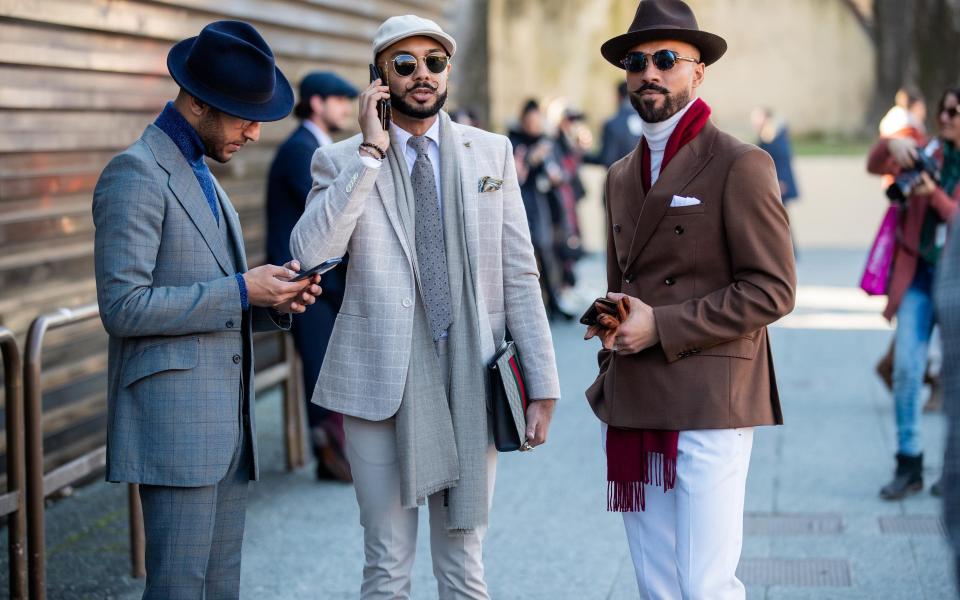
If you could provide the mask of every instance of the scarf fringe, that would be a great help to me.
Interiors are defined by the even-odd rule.
[[[645,511],[645,486],[652,485],[663,488],[664,494],[676,486],[676,459],[666,457],[660,452],[646,452],[641,461],[642,471],[640,479],[631,481],[608,481],[607,500],[607,511],[612,512],[636,512]]]

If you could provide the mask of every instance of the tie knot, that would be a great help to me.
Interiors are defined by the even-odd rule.
[[[418,156],[423,155],[427,155],[427,151],[430,139],[425,135],[423,136],[412,136],[407,143],[417,152]]]

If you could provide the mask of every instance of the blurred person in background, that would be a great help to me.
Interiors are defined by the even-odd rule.
[[[476,114],[469,108],[459,108],[450,112],[450,116],[452,121],[460,124],[475,127],[479,127],[480,123]]]
[[[562,277],[562,269],[555,257],[554,230],[555,215],[560,212],[553,189],[564,182],[564,172],[559,163],[554,142],[544,131],[543,114],[537,101],[531,98],[523,105],[518,128],[510,131],[509,138],[513,146],[517,172],[533,245],[541,273],[540,280],[549,319],[573,320],[574,315],[561,308],[560,300]]]
[[[568,108],[563,111],[557,127],[555,139],[557,157],[564,174],[562,183],[554,188],[562,211],[562,217],[556,225],[556,256],[562,268],[562,285],[572,287],[576,285],[575,267],[577,262],[583,255],[577,204],[586,196],[586,190],[580,175],[580,169],[585,154],[592,145],[592,135],[584,120],[584,114],[576,109]]]
[[[599,164],[608,168],[614,163],[630,153],[638,144],[642,135],[642,122],[630,102],[628,90],[626,83],[622,81],[616,88],[618,106],[616,114],[604,123],[601,136],[601,147],[597,153],[585,157],[585,162],[589,164]]]
[[[919,146],[926,142],[926,127],[925,122],[927,115],[926,99],[915,86],[907,85],[898,90],[895,97],[895,103],[880,122],[879,133],[882,138],[907,138],[916,141]],[[935,325],[930,344],[930,358],[924,379],[924,383],[930,386],[930,396],[923,408],[923,412],[934,412],[941,409],[942,397],[939,381],[939,348],[937,328]],[[893,383],[894,343],[892,339],[888,350],[876,366],[877,374],[892,393]],[[884,191],[894,182],[895,176],[888,174],[881,177],[881,186]]]
[[[889,321],[896,317],[893,368],[893,390],[897,431],[896,467],[893,479],[880,490],[881,497],[888,500],[898,500],[923,489],[923,455],[920,431],[921,391],[926,369],[929,344],[935,321],[932,293],[937,265],[947,237],[947,225],[956,213],[960,199],[960,109],[960,90],[947,90],[939,101],[937,116],[940,129],[937,144],[922,148],[914,136],[881,138],[874,146],[868,159],[868,171],[875,174],[892,175],[906,199],[900,203],[897,243],[888,291],[888,301],[884,315]],[[928,162],[940,173],[932,174],[920,166]]]
[[[300,100],[293,110],[301,125],[280,145],[269,170],[266,205],[267,235],[266,243],[267,260],[273,264],[282,264],[292,259],[289,249],[290,234],[304,211],[306,198],[312,186],[310,163],[316,149],[334,142],[330,136],[348,127],[353,111],[353,101],[360,93],[349,82],[334,73],[317,71],[306,75],[300,83]],[[324,276],[324,292],[312,310],[294,317],[292,330],[296,347],[302,361],[302,371],[312,450],[316,461],[315,475],[318,480],[333,480],[348,482],[352,480],[349,465],[344,454],[342,416],[310,402],[338,312],[342,303],[347,265],[346,261]]]
[[[757,145],[769,154],[773,160],[776,169],[782,201],[788,208],[799,196],[793,169],[793,150],[786,121],[778,116],[770,108],[756,108],[751,115],[751,121],[758,136]],[[791,233],[795,255],[799,253],[792,227]]]
[[[922,143],[926,136],[926,122],[927,112],[925,98],[919,90],[913,86],[904,86],[895,94],[895,103],[884,116],[879,125],[879,135],[886,138],[907,137],[915,139],[918,143]]]

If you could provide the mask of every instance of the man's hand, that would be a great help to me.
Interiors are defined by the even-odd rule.
[[[528,406],[526,412],[526,437],[529,444],[534,447],[538,446],[546,442],[549,427],[555,407],[556,399],[539,400],[531,401]]]
[[[250,270],[243,274],[247,289],[248,301],[252,306],[269,307],[274,307],[281,311],[281,306],[292,306],[305,300],[303,294],[309,295],[310,290],[315,286],[312,280],[305,280],[297,282],[288,282],[300,269],[299,262],[292,261],[283,267],[272,265],[263,265]]]
[[[300,295],[289,301],[273,306],[274,310],[285,313],[303,313],[306,309],[306,307],[315,303],[316,298],[323,292],[319,285],[322,275],[316,274],[309,279],[310,284]],[[292,260],[284,265],[284,268],[297,272],[301,271],[300,262],[296,260]]]
[[[890,138],[887,143],[888,150],[892,158],[903,168],[908,169],[914,166],[918,157],[918,152],[916,142],[910,138]]]
[[[659,336],[656,326],[653,308],[640,300],[620,293],[609,293],[606,297],[615,302],[625,297],[630,307],[628,316],[615,331],[615,336],[608,336],[604,341],[604,347],[615,351],[621,354],[632,354],[640,352],[655,345],[659,342]],[[608,339],[612,339],[612,343],[607,343]]]
[[[390,143],[389,133],[383,129],[377,110],[377,101],[390,99],[389,87],[383,84],[381,80],[377,79],[369,85],[369,87],[360,94],[358,123],[363,136],[363,142],[371,143],[386,151]]]

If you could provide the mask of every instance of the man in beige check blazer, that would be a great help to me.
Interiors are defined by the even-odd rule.
[[[319,149],[312,160],[313,185],[304,214],[291,235],[291,254],[308,266],[350,252],[344,298],[312,401],[345,416],[346,451],[353,473],[365,540],[365,564],[361,598],[409,598],[419,504],[429,504],[432,560],[440,598],[489,598],[483,574],[482,545],[495,474],[496,453],[489,438],[484,380],[487,364],[509,330],[523,360],[530,404],[527,414],[527,441],[534,447],[544,442],[559,389],[554,353],[510,145],[505,137],[454,123],[442,110],[456,42],[431,21],[410,15],[386,20],[374,40],[374,58],[390,85],[376,81],[360,96],[360,135]],[[451,456],[433,455],[416,440],[448,427],[451,420],[456,443]],[[422,471],[452,459],[452,477],[422,483]],[[388,133],[380,125],[376,103],[391,98],[393,122]],[[421,384],[439,372],[445,385],[439,389]],[[478,511],[457,508],[470,505],[474,494],[483,494]],[[471,462],[479,435],[479,462]],[[480,386],[471,388],[463,380],[478,380]],[[463,423],[473,414],[482,420]]]

